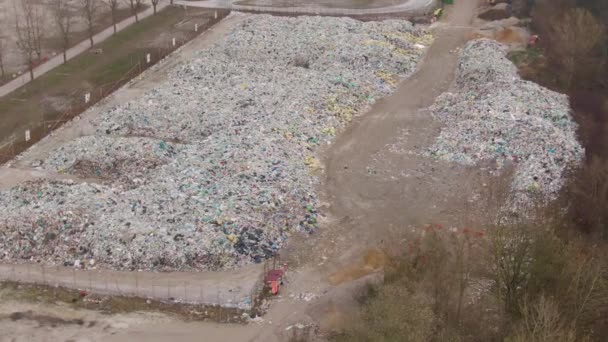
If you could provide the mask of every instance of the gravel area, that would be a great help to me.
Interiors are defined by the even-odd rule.
[[[516,67],[506,57],[506,47],[492,40],[483,39],[469,42],[461,53],[457,75],[457,93],[445,93],[439,97],[431,109],[434,116],[443,122],[445,126],[435,143],[427,152],[431,156],[459,163],[472,165],[484,161],[493,161],[499,171],[507,164],[514,165],[515,175],[511,186],[512,192],[511,202],[506,206],[513,212],[527,210],[537,198],[545,201],[554,199],[563,185],[565,171],[579,164],[584,156],[584,150],[576,139],[576,126],[571,116],[568,97],[519,78]]]
[[[322,166],[314,154],[320,145],[327,144],[356,115],[363,113],[375,100],[392,92],[400,78],[412,74],[432,39],[423,29],[404,21],[361,22],[346,18],[308,17],[286,18],[262,15],[249,18],[211,48],[200,51],[198,56],[172,70],[168,79],[139,98],[105,112],[93,121],[97,134],[72,141],[33,165],[38,168],[100,179],[102,184],[77,183],[37,180],[0,193],[0,204],[5,208],[0,215],[0,256],[6,260],[23,260],[70,265],[97,265],[117,269],[223,269],[263,260],[279,249],[290,235],[297,231],[312,233],[318,228],[316,187]]]

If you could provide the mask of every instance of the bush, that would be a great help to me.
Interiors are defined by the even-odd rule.
[[[484,232],[467,229],[445,229],[437,224],[427,227],[407,245],[407,254],[396,257],[395,268],[387,271],[384,284],[370,291],[360,310],[344,328],[343,333],[334,339],[340,341],[479,341],[502,340],[515,342],[532,341],[571,341],[600,340],[608,331],[608,263],[600,248],[591,247],[578,237],[564,239],[558,236],[554,229],[538,225],[509,226],[492,228],[488,236]]]
[[[568,187],[567,198],[570,199],[570,215],[571,223],[579,229],[587,233],[593,234],[603,239],[608,239],[608,160],[597,157],[593,157],[590,161],[579,170]]]

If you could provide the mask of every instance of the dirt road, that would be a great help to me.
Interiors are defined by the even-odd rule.
[[[370,112],[356,119],[351,125],[324,154],[326,169],[325,180],[321,188],[325,205],[323,227],[315,236],[293,239],[283,253],[293,266],[281,296],[275,299],[269,311],[259,322],[243,326],[222,325],[203,323],[187,323],[171,320],[145,319],[116,330],[99,338],[105,341],[131,341],[135,340],[162,341],[171,339],[177,341],[198,341],[204,336],[205,341],[284,341],[295,331],[294,324],[318,326],[330,330],[353,305],[352,293],[364,282],[377,279],[373,273],[382,268],[382,257],[369,258],[382,252],[369,253],[374,250],[395,250],[404,247],[403,238],[409,229],[432,221],[451,225],[469,224],[478,220],[487,176],[479,170],[433,160],[420,155],[438,134],[440,127],[425,110],[439,94],[448,90],[452,82],[457,61],[457,49],[465,42],[478,0],[461,0],[448,10],[442,22],[434,27],[436,38],[418,72],[402,83],[395,94],[375,104]],[[74,339],[87,336],[84,328],[74,327],[63,335]]]

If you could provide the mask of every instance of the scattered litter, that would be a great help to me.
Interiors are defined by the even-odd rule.
[[[295,300],[302,300],[308,302],[309,302],[319,297],[319,296],[313,293],[302,293],[296,294],[292,293],[289,297]]]

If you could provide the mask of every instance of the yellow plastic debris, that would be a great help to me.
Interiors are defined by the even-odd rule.
[[[396,86],[398,83],[398,77],[395,75],[391,73],[383,71],[379,71],[378,73],[377,71],[377,76],[381,79],[388,84],[392,86]]]
[[[323,133],[327,135],[334,136],[336,133],[336,129],[332,126],[331,126],[323,129],[322,132]]]
[[[230,242],[234,244],[235,243],[238,241],[238,237],[234,234],[232,233],[227,236],[227,238]]]
[[[318,159],[317,159],[313,156],[309,156],[305,159],[304,163],[308,166],[310,170],[314,172],[315,171],[322,169],[322,165]]]

